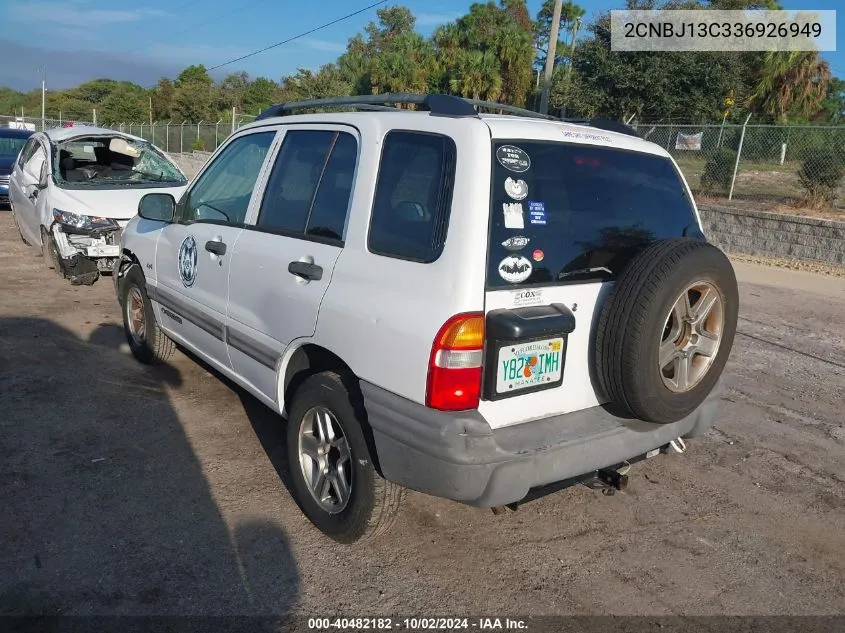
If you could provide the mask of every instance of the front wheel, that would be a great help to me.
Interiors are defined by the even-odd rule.
[[[173,341],[165,335],[158,326],[152,306],[146,291],[145,279],[138,266],[134,265],[127,270],[122,287],[121,302],[125,334],[132,354],[136,359],[145,364],[159,364],[165,362],[172,354],[175,348]]]
[[[288,420],[287,449],[295,496],[300,507],[309,520],[324,533],[338,542],[349,543],[385,533],[392,524],[404,495],[404,489],[382,478],[375,469],[365,436],[364,410],[360,395],[350,380],[334,372],[323,372],[307,378],[295,393]]]

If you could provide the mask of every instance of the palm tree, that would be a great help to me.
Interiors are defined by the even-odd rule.
[[[764,53],[755,87],[747,102],[748,106],[773,119],[785,122],[790,114],[810,118],[820,110],[828,92],[828,87],[832,77],[829,64],[812,51],[790,51],[786,52],[768,52]]]

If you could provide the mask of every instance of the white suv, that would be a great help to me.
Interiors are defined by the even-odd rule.
[[[123,234],[114,278],[131,350],[142,363],[162,362],[179,343],[287,418],[287,445],[295,497],[314,525],[338,541],[350,542],[386,529],[406,488],[496,510],[576,479],[598,475],[610,485],[622,486],[628,465],[706,431],[714,421],[721,390],[720,377],[732,346],[739,307],[736,279],[728,258],[705,239],[689,188],[669,153],[618,124],[596,127],[562,122],[514,108],[438,95],[380,95],[278,105],[235,133],[217,150],[178,202],[166,193],[148,194]],[[289,111],[328,107],[368,111],[289,115]],[[490,106],[519,116],[479,114]],[[417,110],[386,107],[393,103],[414,103]]]

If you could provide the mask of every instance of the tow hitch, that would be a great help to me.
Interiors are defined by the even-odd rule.
[[[604,486],[601,493],[608,496],[614,495],[616,491],[622,491],[627,487],[628,481],[628,473],[632,466],[626,462],[618,468],[605,468],[597,471],[597,478]]]

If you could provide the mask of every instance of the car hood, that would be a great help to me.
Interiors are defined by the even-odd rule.
[[[16,157],[0,156],[0,174],[5,175],[10,174],[13,169]]]
[[[127,220],[136,215],[139,203],[142,197],[149,193],[170,193],[177,201],[187,187],[186,183],[184,186],[168,187],[84,190],[76,189],[72,190],[57,188],[52,188],[50,205],[55,208],[68,212],[106,218]]]

